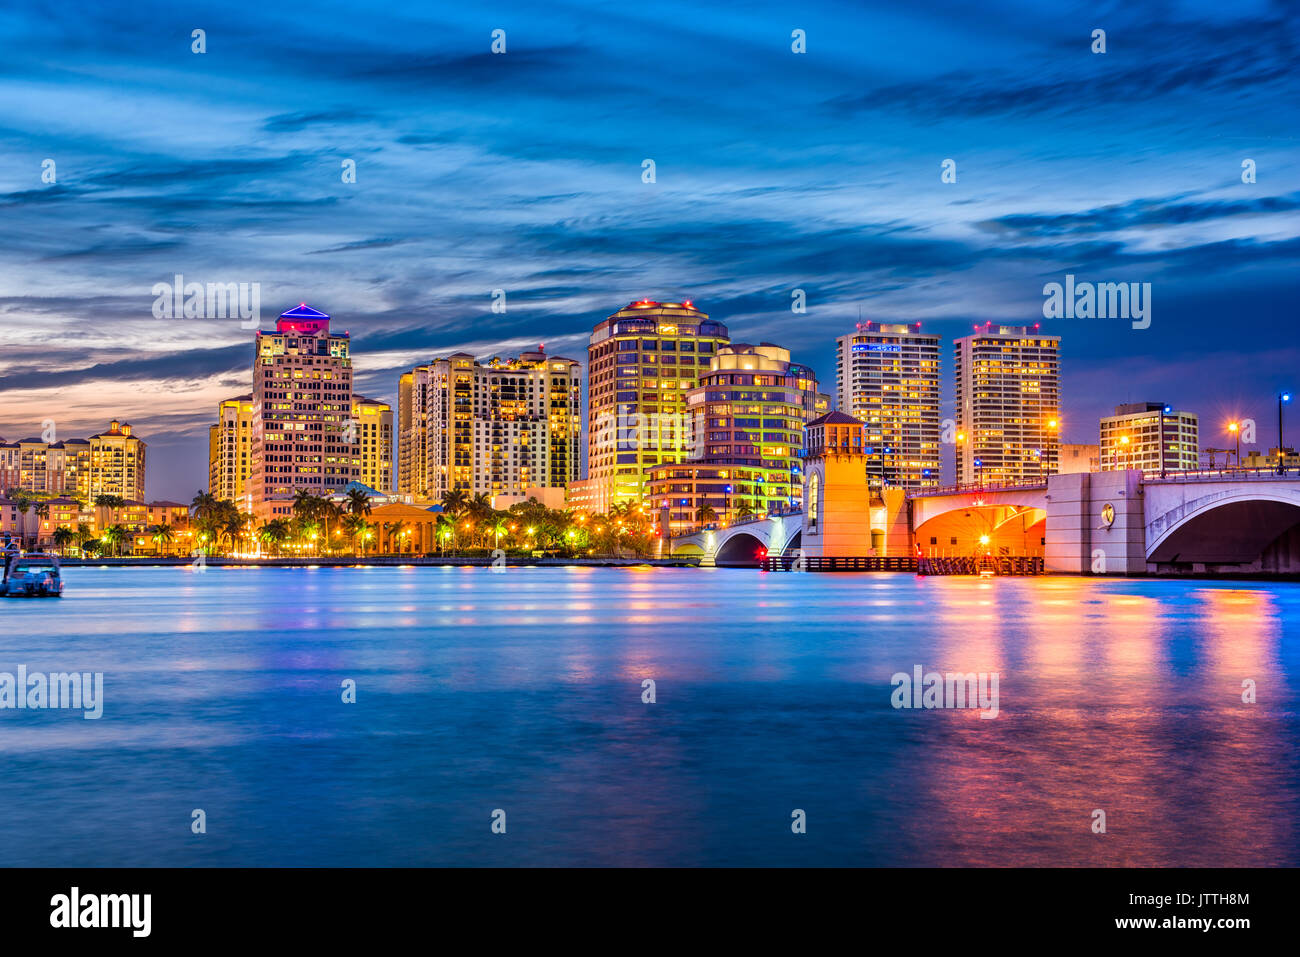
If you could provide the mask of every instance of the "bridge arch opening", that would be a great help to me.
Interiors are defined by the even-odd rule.
[[[698,544],[689,542],[673,547],[671,553],[672,557],[692,557],[704,555],[704,549]]]
[[[1158,566],[1156,571],[1175,571],[1300,573],[1300,505],[1290,502],[1265,499],[1245,499],[1221,503],[1196,512],[1177,525],[1158,542],[1148,555],[1147,562]]]
[[[958,557],[984,555],[1019,557],[1043,557],[1046,531],[1046,510],[1038,507],[996,504],[972,504],[959,507],[929,519],[915,529],[914,540],[923,555],[933,557]]]
[[[761,559],[766,556],[766,545],[762,540],[749,533],[737,533],[728,538],[718,549],[714,560],[717,565],[757,566]]]
[[[782,555],[787,556],[792,556],[802,551],[802,529],[794,533],[786,544],[782,551]]]

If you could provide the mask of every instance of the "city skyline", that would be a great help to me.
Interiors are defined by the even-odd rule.
[[[651,12],[503,7],[488,20],[471,11],[431,14],[405,3],[359,18],[344,39],[330,19],[307,11],[277,15],[239,4],[184,15],[150,3],[54,14],[49,22],[17,10],[5,22],[13,42],[0,115],[11,145],[0,180],[12,240],[0,254],[0,314],[10,335],[0,366],[0,434],[13,442],[55,416],[61,435],[88,434],[108,414],[130,421],[150,442],[149,498],[182,498],[205,484],[207,429],[218,402],[247,392],[248,331],[232,320],[154,320],[152,286],[180,274],[196,282],[260,283],[264,329],[281,309],[304,300],[335,316],[363,357],[356,391],[396,406],[398,375],[436,356],[514,354],[537,346],[584,361],[589,330],[621,302],[694,300],[745,341],[776,341],[830,383],[836,339],[862,320],[915,323],[948,341],[981,323],[1034,324],[1062,338],[1063,442],[1095,442],[1094,423],[1117,404],[1157,399],[1200,414],[1204,444],[1230,418],[1255,417],[1266,439],[1274,395],[1300,357],[1290,323],[1300,248],[1294,101],[1286,94],[1290,24],[1269,4],[1175,6],[1154,30],[1139,11],[1014,6],[1014,17],[991,18],[959,5],[924,11],[874,8],[801,11],[761,4],[745,18],[683,6]],[[1043,287],[1070,274],[1085,282],[1151,282],[1152,324],[1144,330],[1118,319],[1042,319]],[[680,50],[669,70],[624,55],[652,41]],[[944,417],[952,417],[952,365],[944,356]],[[1095,28],[1109,31],[1104,55],[1089,50]],[[508,34],[506,53],[489,52],[495,28]],[[193,29],[205,29],[207,53],[191,53]],[[806,54],[792,52],[792,30],[806,31]],[[807,313],[790,312],[793,291],[804,290]],[[955,160],[956,183],[942,182],[944,160]],[[643,182],[643,160],[655,160],[655,183]],[[357,182],[342,183],[340,168],[351,159]],[[1245,159],[1257,166],[1256,182],[1241,181]]]

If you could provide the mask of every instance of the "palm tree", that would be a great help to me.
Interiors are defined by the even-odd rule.
[[[101,536],[102,543],[109,548],[111,554],[119,551],[121,545],[129,536],[129,531],[123,524],[113,524],[105,528]]]
[[[113,494],[100,494],[95,497],[93,504],[97,507],[122,508],[125,504],[125,499],[121,496]]]
[[[92,538],[87,538],[81,542],[79,547],[83,555],[97,555],[101,554],[103,547],[103,543],[100,539]]]
[[[174,537],[174,531],[170,524],[163,523],[154,525],[148,530],[154,543],[157,547],[159,555],[162,553],[164,546],[172,544]]]
[[[54,546],[59,549],[61,555],[65,553],[66,547],[77,539],[77,533],[72,529],[66,526],[60,526],[54,530],[52,538]]]
[[[193,499],[190,507],[195,518],[201,520],[210,519],[215,516],[218,506],[218,500],[210,492],[198,491]]]
[[[740,519],[748,518],[754,514],[754,510],[748,500],[742,500],[736,511],[737,517]]]
[[[363,517],[359,514],[354,513],[347,516],[343,519],[342,525],[344,532],[348,535],[351,540],[353,553],[356,554],[357,548],[357,540],[360,535],[369,528],[369,525]]]
[[[400,520],[395,521],[384,524],[384,529],[388,536],[390,543],[390,548],[401,554],[401,540],[402,534],[406,529],[406,523]],[[392,543],[396,541],[396,547],[393,549]]]
[[[706,502],[701,504],[696,511],[696,521],[703,525],[717,520],[717,515],[716,510]]]
[[[93,531],[88,523],[79,522],[75,532],[77,547],[84,550],[85,543],[93,538]]]
[[[360,488],[353,488],[348,490],[346,503],[348,511],[355,516],[367,515],[371,514],[370,496]]]
[[[258,529],[257,536],[259,540],[271,550],[278,552],[282,544],[289,535],[289,530],[287,521],[281,517],[265,523]]]
[[[443,493],[441,501],[444,512],[456,518],[465,510],[469,502],[469,498],[464,490],[454,489]]]

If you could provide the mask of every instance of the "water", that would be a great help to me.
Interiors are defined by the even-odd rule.
[[[189,569],[68,568],[66,598],[1,603],[0,671],[104,671],[106,701],[98,722],[73,711],[0,710],[0,860],[9,865],[1300,865],[1300,759],[1297,755],[1300,585],[1288,584],[1061,579],[923,579],[901,574],[763,574],[750,570],[522,568]],[[928,669],[999,673],[1000,715],[989,721],[972,710],[893,710],[890,676],[919,664]],[[1242,679],[1256,681],[1258,704],[1242,704]],[[807,812],[807,834],[791,833],[792,810]],[[656,680],[657,703],[642,703],[642,679]],[[206,812],[207,834],[190,832],[194,808]],[[357,681],[357,703],[341,702],[343,680]],[[491,813],[506,811],[506,835],[491,833]],[[1092,833],[1093,809],[1106,811],[1107,834]]]

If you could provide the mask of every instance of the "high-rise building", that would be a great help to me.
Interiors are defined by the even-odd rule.
[[[1140,469],[1148,471],[1196,470],[1199,466],[1199,427],[1197,414],[1177,411],[1162,403],[1145,402],[1117,405],[1113,415],[1100,419],[1100,470]]]
[[[99,495],[115,495],[127,500],[142,501],[145,495],[145,456],[146,444],[138,437],[133,435],[130,424],[113,420],[107,431],[89,437],[89,464],[78,480],[80,496],[91,505]]]
[[[871,486],[918,488],[941,484],[940,403],[940,337],[920,333],[920,324],[859,323],[856,332],[837,338],[837,386],[839,410],[864,422],[866,433],[866,469]]]
[[[641,300],[619,310],[593,328],[588,348],[588,478],[583,484],[583,497],[594,511],[607,512],[612,505],[642,502],[646,493],[646,468],[688,459],[690,438],[686,394],[696,387],[718,349],[730,342],[727,327],[696,308],[689,300],[679,303]]]
[[[1011,483],[1040,481],[1057,470],[1060,421],[1059,360],[1060,337],[1041,334],[1036,326],[995,326],[990,322],[954,342],[958,440],[957,445],[958,481],[964,483]]]
[[[251,467],[248,481],[253,513],[263,518],[291,516],[294,493],[300,488],[319,496],[332,494],[359,477],[357,447],[351,423],[353,396],[349,335],[330,332],[330,317],[303,304],[278,316],[274,332],[257,332],[253,373]]]
[[[565,487],[578,478],[581,428],[579,363],[569,358],[548,355],[540,348],[511,360],[493,359],[483,364],[467,353],[457,353],[418,367],[401,377],[399,388],[398,432],[399,491],[419,499],[437,500],[448,491],[461,490],[471,494],[521,494],[530,487]]]
[[[220,402],[217,423],[209,427],[209,492],[219,500],[230,500],[245,510],[249,510],[248,487],[252,461],[252,430],[254,398],[251,393]]]
[[[358,481],[386,495],[396,489],[393,449],[393,410],[390,404],[360,396],[354,396],[352,406],[352,418],[355,425],[359,471]]]
[[[802,500],[801,453],[805,424],[821,415],[822,396],[813,369],[791,361],[790,351],[772,344],[732,343],[718,347],[707,372],[701,372],[699,386],[686,392],[692,456],[686,461],[655,464],[648,468],[649,496],[654,508],[667,511],[670,528],[674,533],[702,524],[710,509],[714,520],[725,524],[751,514],[788,511],[799,507]]]
[[[60,442],[48,443],[39,438],[33,437],[11,443],[0,442],[0,492],[11,489],[55,495],[80,495],[88,488],[90,457],[90,443],[84,439],[71,439]]]

